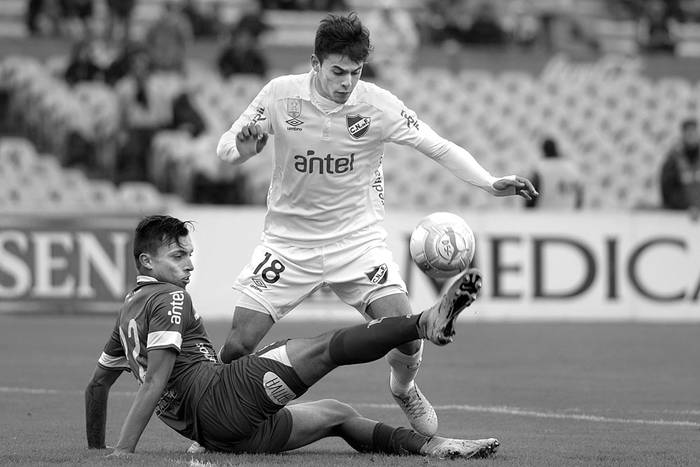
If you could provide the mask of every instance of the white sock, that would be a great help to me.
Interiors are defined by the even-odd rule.
[[[397,395],[405,395],[414,385],[414,380],[420,366],[422,360],[423,344],[421,341],[421,346],[419,350],[412,355],[407,355],[401,352],[397,349],[393,349],[388,353],[386,358],[391,368],[390,385],[391,392]]]

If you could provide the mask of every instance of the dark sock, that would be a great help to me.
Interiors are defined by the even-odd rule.
[[[364,324],[341,329],[335,332],[330,341],[329,350],[331,360],[337,365],[344,365],[364,363],[374,361],[380,358],[392,349],[402,344],[418,339],[419,335],[418,322],[420,315],[410,315],[403,317],[387,317]]]
[[[419,454],[422,447],[429,439],[429,438],[414,431],[406,428],[400,427],[395,428],[380,422],[374,427],[372,452],[403,455],[412,454]]]

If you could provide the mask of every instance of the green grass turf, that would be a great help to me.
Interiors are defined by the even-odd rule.
[[[687,466],[700,464],[700,373],[697,361],[700,354],[699,324],[458,323],[456,343],[441,349],[427,344],[418,383],[437,409],[442,434],[463,437],[498,436],[503,446],[493,459],[473,461],[474,465],[515,466]],[[187,441],[153,417],[137,448],[137,454],[125,460],[103,459],[106,452],[86,450],[82,392],[113,324],[113,318],[89,316],[0,316],[0,418],[2,427],[0,465],[142,465],[146,466],[267,465],[339,466],[454,465],[452,461],[356,454],[339,439],[325,440],[303,449],[280,455],[186,455]],[[394,424],[405,424],[405,418],[389,399],[387,365],[383,361],[338,369],[304,395],[303,400],[334,398],[353,404],[362,414]],[[127,373],[117,383],[110,398],[107,441],[114,444],[137,384]],[[281,322],[265,342],[284,336],[310,336],[337,324]],[[215,346],[224,340],[228,322],[207,322]]]

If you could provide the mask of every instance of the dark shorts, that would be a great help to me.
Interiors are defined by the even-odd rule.
[[[199,429],[199,443],[210,450],[232,452],[267,453],[281,452],[290,436],[292,426],[292,418],[290,412],[283,407],[290,401],[300,396],[308,389],[291,367],[272,359],[259,357],[260,353],[275,346],[284,345],[286,340],[269,346],[254,354],[239,359],[226,366],[212,386],[203,396],[198,405],[197,414]]]

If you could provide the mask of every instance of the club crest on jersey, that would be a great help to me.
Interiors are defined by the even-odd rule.
[[[388,267],[386,264],[382,264],[371,271],[366,274],[372,284],[381,284],[385,283],[387,279],[387,275]]]
[[[365,135],[368,131],[370,126],[371,121],[371,117],[366,117],[359,115],[346,115],[346,122],[349,133],[354,139],[358,139]]]
[[[305,123],[301,120],[299,118],[301,114],[302,106],[302,102],[300,98],[287,98],[286,101],[286,114],[292,118],[289,119],[285,122],[293,128],[297,127]]]

